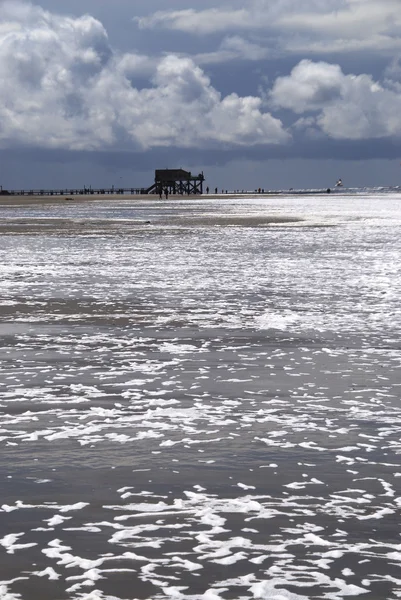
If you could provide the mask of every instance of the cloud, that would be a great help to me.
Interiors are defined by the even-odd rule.
[[[293,69],[290,75],[277,78],[271,93],[271,97],[273,104],[277,107],[289,109],[300,114],[312,110],[319,110],[329,103],[340,100],[346,79],[341,70],[340,65],[334,65],[323,62],[313,62],[309,60],[303,60]]]
[[[176,146],[192,148],[224,145],[233,146],[286,143],[290,137],[280,120],[263,111],[261,99],[253,96],[243,97],[234,94],[224,97],[212,86],[209,78],[191,59],[170,55],[157,59],[133,53],[119,54],[110,47],[106,30],[99,21],[88,15],[76,18],[53,14],[37,6],[13,0],[0,3],[0,73],[2,84],[0,91],[0,146],[24,145],[79,150],[90,150],[110,148],[139,149]],[[145,74],[152,74],[147,88],[136,84]],[[230,45],[237,52],[241,52],[241,41],[233,40]]]
[[[234,35],[225,37],[216,51],[198,54],[193,57],[194,61],[200,65],[224,63],[232,61],[260,61],[268,57],[269,53],[268,49],[262,46],[261,44],[252,42],[238,35]]]
[[[388,54],[401,49],[401,8],[399,0],[338,0],[333,7],[327,6],[327,10],[323,11],[310,10],[300,11],[290,11],[282,14],[277,21],[276,26],[284,34],[297,34],[288,39],[287,50],[294,52],[314,52],[319,54],[369,51],[382,52]]]
[[[401,14],[399,0],[338,0],[338,2],[327,6],[325,11],[317,11],[313,6],[302,11],[289,11],[281,15],[278,21],[280,25],[285,26],[292,30],[316,31],[325,36],[337,36],[341,34],[342,38],[362,39],[366,37],[367,30],[371,34],[395,34],[401,25]]]
[[[316,63],[309,60],[303,60],[294,68],[289,76],[277,78],[271,91],[270,98],[273,106],[288,109],[298,114],[315,113],[315,126],[328,136],[335,139],[358,140],[380,138],[401,138],[401,115],[399,108],[401,101],[401,89],[395,86],[386,87],[374,81],[370,75],[345,75],[339,66],[321,62]],[[310,131],[311,118],[305,120]],[[302,120],[297,122],[297,129],[302,125]]]
[[[401,56],[396,56],[392,60],[385,70],[384,75],[388,82],[393,84],[396,82],[401,82]]]
[[[145,29],[168,29],[198,35],[253,31],[265,32],[265,45],[269,48],[279,48],[282,52],[293,53],[307,52],[325,54],[329,53],[368,50],[388,53],[401,49],[401,19],[400,0],[305,0],[301,2],[297,0],[252,0],[246,3],[246,8],[239,8],[233,0],[230,6],[202,9],[167,10],[159,11],[145,17],[136,18],[139,27]]]
[[[340,66],[323,61],[301,60],[288,75],[278,77],[263,96],[231,94],[224,96],[212,85],[211,80],[198,63],[218,62],[222,60],[259,60],[266,56],[265,48],[238,35],[229,35],[224,38],[215,54],[207,53],[193,58],[171,54],[159,57],[135,53],[118,53],[111,47],[106,30],[100,21],[87,14],[78,18],[54,14],[34,5],[14,0],[0,3],[0,148],[8,148],[25,146],[80,151],[122,151],[181,148],[194,150],[227,151],[285,145],[294,140],[330,140],[399,139],[401,135],[399,61],[395,59],[386,72],[387,79],[379,83],[369,74],[345,74]],[[269,7],[271,17],[282,18],[284,7],[295,10],[293,0],[278,0],[278,5],[255,0],[250,8]],[[360,8],[360,0],[344,0],[343,5],[356,10]],[[323,15],[326,2],[315,0],[319,15]],[[332,9],[337,0],[326,0]],[[382,0],[389,11],[391,0]],[[287,128],[277,114],[289,121]],[[307,10],[312,6],[312,0],[306,0]],[[366,0],[368,8],[374,0]]]
[[[0,138],[3,146],[9,142],[26,142],[61,147],[65,144],[72,148],[93,147],[112,138],[110,128],[95,115],[84,99],[87,84],[99,76],[111,60],[112,53],[108,43],[106,32],[101,24],[90,16],[74,19],[66,17],[58,17],[31,5],[13,1],[3,3],[0,7],[0,20],[4,26],[0,29],[0,73],[2,84],[0,91]]]
[[[147,17],[139,17],[135,19],[141,29],[148,29],[163,28],[181,31],[192,34],[207,34],[235,29],[251,28],[251,11],[248,9],[229,9],[214,8],[202,10],[196,10],[191,8],[177,11],[158,11]]]

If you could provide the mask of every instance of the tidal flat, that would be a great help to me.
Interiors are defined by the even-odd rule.
[[[0,492],[0,597],[9,600],[249,600],[334,600],[353,597],[369,600],[394,600],[401,597],[401,464],[401,274],[401,203],[397,193],[361,195],[173,198],[161,201],[147,197],[125,198],[1,200],[0,213]]]

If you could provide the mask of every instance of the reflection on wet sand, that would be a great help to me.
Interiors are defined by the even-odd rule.
[[[319,198],[304,200],[251,201],[247,204],[172,203],[160,209],[157,202],[78,204],[67,208],[57,205],[5,209],[0,247],[2,269],[0,311],[0,425],[2,502],[0,508],[0,596],[9,600],[84,600],[284,598],[288,600],[354,597],[383,600],[399,596],[400,420],[399,381],[401,317],[398,304],[401,282],[395,266],[401,254],[397,204],[390,199],[372,200],[368,209],[361,203],[326,207]],[[336,227],[265,227],[272,215],[284,221],[329,224]],[[49,227],[33,211],[49,210]],[[132,226],[147,221],[163,223],[163,227]],[[17,218],[25,235],[9,228]],[[184,227],[169,228],[165,223],[178,220]],[[248,226],[236,227],[239,217]]]

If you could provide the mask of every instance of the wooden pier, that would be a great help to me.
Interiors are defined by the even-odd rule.
[[[72,188],[50,189],[13,190],[8,191],[6,190],[1,190],[0,195],[6,196],[63,196],[70,195],[68,196],[83,195],[120,195],[129,194],[131,195],[142,194],[146,195],[148,192],[146,188],[117,188],[113,187],[111,188],[101,188],[91,189]]]
[[[0,195],[5,196],[65,196],[88,195],[134,195],[161,194],[167,192],[169,194],[190,195],[203,193],[203,183],[205,179],[203,173],[194,176],[189,172],[182,169],[166,169],[155,171],[155,176],[154,183],[148,187],[127,187],[96,188],[88,187],[81,188],[75,187],[69,187],[58,189],[37,189],[3,190],[0,186]]]

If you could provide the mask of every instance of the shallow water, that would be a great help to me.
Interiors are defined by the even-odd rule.
[[[336,196],[329,199],[321,196],[157,202],[120,200],[63,206],[3,207],[0,240],[0,441],[1,447],[0,598],[25,600],[262,599],[280,600],[358,598],[373,600],[401,598],[401,501],[400,312],[401,204],[398,195]]]

